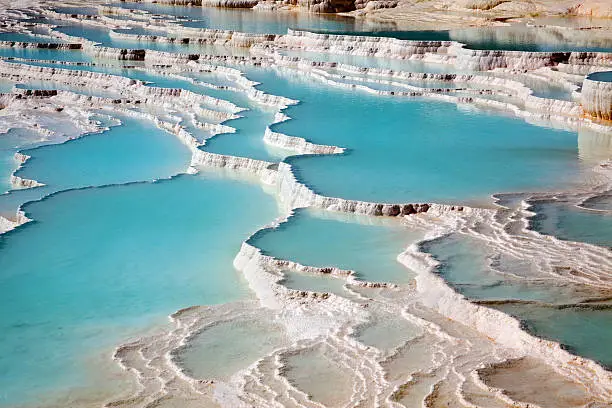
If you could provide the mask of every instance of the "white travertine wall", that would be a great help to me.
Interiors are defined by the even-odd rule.
[[[612,71],[609,71],[609,80],[603,80],[601,73],[596,73],[588,75],[583,82],[582,93],[582,105],[585,113],[599,119],[612,120]]]

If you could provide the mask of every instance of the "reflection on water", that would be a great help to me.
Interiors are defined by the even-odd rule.
[[[605,32],[587,30],[583,31],[552,28],[532,27],[521,25],[515,25],[507,27],[491,27],[432,31],[428,30],[422,31],[401,31],[375,28],[371,32],[328,30],[318,30],[317,32],[333,34],[360,35],[388,37],[404,40],[425,41],[455,41],[463,43],[470,49],[484,49],[530,51],[536,52],[549,51],[591,51],[612,52],[612,38]]]
[[[194,7],[174,5],[165,5],[141,2],[137,3],[122,2],[111,5],[133,10],[144,10],[157,15],[169,15],[179,18],[179,24],[190,27],[231,30],[245,32],[283,34],[290,28],[308,30],[347,30],[364,31],[371,28],[366,21],[346,17],[308,13],[302,13],[279,11],[255,11],[248,9],[238,9],[207,7]],[[380,23],[374,26],[379,27]]]

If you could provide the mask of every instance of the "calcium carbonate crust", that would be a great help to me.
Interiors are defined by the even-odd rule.
[[[171,329],[117,348],[114,357],[123,369],[135,373],[141,388],[133,397],[112,402],[108,406],[145,407],[169,399],[196,399],[226,406],[320,406],[282,376],[288,354],[323,345],[334,350],[334,357],[354,370],[350,404],[398,406],[394,398],[420,377],[414,372],[400,384],[386,380],[382,351],[362,345],[353,335],[357,327],[385,309],[421,328],[423,337],[446,358],[429,360],[428,373],[442,372],[422,400],[427,404],[450,399],[472,407],[476,388],[489,403],[528,406],[487,385],[479,378],[480,369],[527,356],[538,358],[555,371],[587,390],[595,407],[612,400],[612,375],[595,363],[567,352],[557,343],[536,338],[522,330],[518,321],[500,312],[471,302],[450,288],[436,273],[438,263],[421,249],[423,244],[457,231],[523,259],[543,258],[537,277],[600,288],[612,286],[604,276],[612,267],[602,247],[562,241],[527,230],[528,202],[500,222],[498,210],[431,203],[379,203],[320,196],[298,180],[287,162],[276,163],[211,153],[201,149],[207,141],[196,139],[180,122],[146,112],[146,106],[162,109],[193,109],[212,122],[199,122],[212,136],[236,131],[224,122],[236,118],[241,108],[229,102],[179,89],[160,89],[127,78],[89,72],[33,66],[21,63],[0,62],[0,76],[11,80],[51,80],[76,89],[52,93],[16,91],[2,97],[2,105],[16,109],[47,104],[132,116],[149,121],[178,138],[192,151],[188,174],[202,167],[214,167],[251,175],[274,187],[285,214],[264,228],[272,228],[289,221],[296,208],[317,208],[325,211],[391,218],[427,232],[425,239],[408,247],[397,259],[416,274],[413,287],[357,280],[353,271],[304,265],[264,255],[249,239],[244,242],[233,263],[242,272],[259,301],[252,303],[187,308],[171,315]],[[187,30],[189,42],[247,47],[263,56],[238,57],[118,50],[80,41],[83,51],[93,56],[145,62],[143,69],[172,69],[175,65],[194,71],[207,66],[236,75],[236,87],[255,102],[277,108],[274,124],[290,119],[282,110],[298,101],[262,92],[238,70],[220,64],[265,66],[304,74],[309,80],[386,95],[391,95],[367,86],[368,81],[432,81],[472,87],[462,94],[409,85],[398,97],[424,97],[509,111],[528,120],[556,122],[559,127],[574,129],[584,126],[608,134],[609,126],[584,117],[584,112],[599,112],[602,100],[586,81],[582,90],[583,104],[537,97],[520,81],[477,74],[456,75],[411,73],[322,63],[281,56],[282,49],[434,61],[477,70],[526,71],[563,81],[575,72],[612,65],[610,55],[601,53],[529,53],[467,50],[454,42],[413,42],[371,37],[330,36],[293,31],[284,36],[250,36],[239,33],[207,30]],[[289,340],[227,381],[195,380],[176,363],[176,353],[197,333],[210,325],[233,319],[265,317],[281,325]],[[346,297],[333,294],[291,290],[282,285],[283,271],[289,269],[332,276],[345,281]],[[274,131],[272,122],[262,137],[267,144],[298,154],[343,154],[343,147],[319,145]],[[120,99],[80,95],[77,90],[109,82],[120,85]],[[522,106],[483,97],[488,86],[521,100]],[[5,232],[29,220],[21,210],[13,221],[0,217],[0,232]],[[345,84],[346,76],[329,72],[329,68],[368,79],[358,86]],[[35,187],[39,183],[13,174],[12,181],[18,187]],[[509,219],[521,221],[523,236],[508,232]],[[394,290],[404,295],[395,303],[376,293]],[[610,179],[592,190],[592,195],[610,188]],[[174,39],[142,37],[145,41],[179,41],[182,31]],[[31,47],[35,45],[3,42],[2,47]],[[471,334],[470,342],[447,333]],[[25,164],[28,157],[18,152],[17,160]],[[478,229],[481,224],[492,225],[489,232]],[[124,39],[129,34],[112,34]]]

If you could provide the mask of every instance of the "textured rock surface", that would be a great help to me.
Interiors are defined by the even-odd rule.
[[[579,3],[574,9],[577,15],[581,15],[594,17],[601,18],[612,18],[612,3],[608,0],[586,0]]]
[[[470,406],[493,407],[526,406],[479,381],[477,369],[526,356],[536,357],[585,389],[591,396],[592,406],[605,406],[612,397],[612,377],[595,363],[571,355],[555,343],[528,336],[514,318],[470,302],[450,288],[436,272],[437,262],[422,251],[419,243],[412,244],[397,259],[417,275],[410,287],[404,288],[385,283],[357,281],[353,272],[329,266],[303,265],[289,259],[278,259],[265,255],[247,239],[234,260],[259,302],[209,308],[191,307],[172,314],[170,330],[117,348],[115,358],[122,368],[135,374],[142,388],[133,398],[108,404],[117,407],[186,406],[214,406],[216,400],[223,406],[281,407],[315,406],[283,377],[284,354],[321,344],[330,346],[330,359],[354,368],[353,395],[349,406],[377,406],[404,391],[408,394],[422,392],[418,402],[407,406]],[[142,60],[138,65],[143,70],[167,71],[169,75],[216,71],[240,77],[230,85],[253,101],[276,109],[275,123],[290,119],[281,110],[299,101],[264,93],[234,68],[211,66],[215,63],[262,66],[340,87],[360,89],[389,97],[423,97],[465,105],[498,109],[529,120],[554,118],[565,126],[591,126],[578,103],[539,97],[520,78],[535,73],[545,80],[566,81],[570,90],[578,90],[585,73],[610,65],[610,57],[600,53],[532,53],[471,51],[454,42],[414,42],[375,38],[312,35],[295,32],[269,39],[216,30],[176,30],[175,40],[202,38],[202,43],[226,43],[230,46],[249,46],[258,56],[242,57],[155,52],[124,52],[83,42],[85,52],[93,55]],[[612,266],[607,249],[558,240],[524,230],[528,213],[521,205],[513,211],[424,203],[389,203],[365,202],[322,196],[301,183],[289,164],[211,153],[201,149],[212,135],[236,131],[221,121],[236,117],[239,107],[222,100],[179,89],[146,87],[141,82],[110,75],[0,63],[0,77],[64,83],[75,91],[14,91],[0,96],[0,102],[14,112],[29,107],[36,109],[62,107],[64,114],[71,109],[100,109],[146,119],[176,137],[192,151],[189,174],[204,166],[219,168],[224,174],[257,176],[280,201],[282,215],[264,228],[272,228],[289,219],[294,208],[306,206],[328,211],[326,217],[368,215],[370,222],[399,222],[426,232],[428,241],[457,230],[537,267],[526,280],[558,279],[562,282],[611,287],[608,276]],[[172,352],[186,343],[190,335],[220,319],[255,318],[266,315],[281,324],[290,337],[284,348],[263,357],[226,384],[193,379],[172,360]],[[380,320],[379,309],[417,325],[423,334],[405,349],[418,351],[420,342],[435,351],[435,357],[419,360],[419,371],[407,382],[389,382],[381,363],[382,354],[357,342],[351,333],[367,320]],[[496,71],[464,74],[432,74],[361,68],[276,55],[277,46],[320,52],[442,62],[450,68],[468,67]],[[326,274],[346,281],[346,298],[333,294],[291,290],[279,283],[288,267],[306,273]],[[341,154],[342,147],[313,144],[302,138],[277,133],[271,127],[263,135],[265,143],[301,154]],[[459,1],[437,13],[478,9],[480,14],[510,11],[521,1]],[[94,97],[77,93],[94,81],[101,90],[110,82],[119,87],[116,98]],[[406,92],[390,92],[368,87],[371,81],[410,81]],[[356,2],[354,8],[375,11],[395,6],[394,1]],[[10,219],[0,218],[0,232],[28,221],[21,213]],[[315,2],[292,6],[337,10],[334,3]],[[191,116],[193,126],[206,130],[207,136],[196,136],[182,118]],[[32,188],[36,181],[13,178],[13,183]],[[352,291],[358,286],[387,290],[362,292]],[[18,153],[17,162],[24,163],[28,157]],[[430,81],[441,88],[420,87]],[[420,1],[429,7],[444,2]],[[451,85],[464,88],[461,92],[450,91]],[[413,374],[403,365],[402,375]],[[507,74],[507,78],[494,77],[499,72]],[[213,123],[199,122],[215,117]],[[150,42],[161,39],[140,37]]]
[[[464,28],[470,26],[494,26],[502,24],[506,19],[520,19],[538,21],[540,17],[555,16],[589,16],[603,18],[609,18],[612,14],[612,3],[607,0],[399,0],[394,8],[378,7],[357,7],[356,15],[379,21],[396,23],[409,29],[441,29]]]
[[[163,4],[197,6],[221,7],[234,8],[251,8],[255,6],[258,2],[258,0],[157,0],[156,3]]]
[[[585,113],[599,119],[612,120],[612,81],[606,81],[596,80],[596,77],[591,80],[591,76],[587,76],[584,81],[582,89],[582,105]],[[612,79],[612,72],[610,72],[610,76]]]

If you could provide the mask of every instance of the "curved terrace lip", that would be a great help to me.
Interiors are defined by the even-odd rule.
[[[291,119],[283,113],[288,106],[302,102],[266,93],[256,88],[258,84],[241,75],[247,74],[237,69],[234,73],[242,80],[236,82],[236,89],[260,104],[276,108],[275,121],[267,126],[262,140],[269,145],[284,148],[296,154],[278,162],[269,162],[252,158],[218,154],[203,149],[207,139],[200,140],[166,115],[130,109],[129,101],[98,98],[94,100],[110,112],[115,112],[150,121],[185,144],[191,152],[191,161],[184,173],[154,182],[166,183],[188,174],[196,173],[200,167],[224,168],[259,176],[260,183],[277,189],[273,194],[283,207],[277,219],[259,229],[243,242],[234,260],[234,267],[241,272],[260,303],[261,309],[250,303],[246,306],[228,303],[218,307],[218,315],[202,306],[190,306],[171,315],[170,320],[177,328],[116,347],[113,357],[123,370],[140,374],[137,380],[142,389],[134,398],[150,397],[144,393],[157,389],[149,387],[160,378],[139,371],[140,367],[154,368],[157,372],[171,376],[175,382],[183,382],[196,392],[198,398],[210,396],[210,384],[194,379],[171,357],[207,324],[214,324],[220,321],[223,312],[230,312],[241,318],[249,318],[264,310],[282,321],[286,328],[304,343],[313,340],[327,342],[329,338],[362,360],[363,368],[355,371],[360,377],[364,373],[374,379],[363,393],[381,392],[368,388],[374,383],[391,391],[391,384],[386,383],[377,364],[369,366],[371,357],[353,343],[347,341],[346,333],[330,334],[326,322],[332,321],[337,326],[358,327],[366,318],[371,319],[376,316],[371,310],[382,306],[391,308],[407,320],[417,322],[432,335],[445,334],[444,320],[439,328],[420,318],[418,312],[390,298],[381,303],[374,293],[365,306],[347,298],[328,293],[322,296],[313,291],[296,291],[282,285],[283,270],[289,269],[312,273],[337,275],[352,285],[375,289],[404,290],[419,300],[425,308],[487,336],[482,343],[501,354],[490,360],[482,353],[474,354],[476,361],[461,362],[464,367],[454,365],[454,355],[449,355],[450,369],[458,371],[457,375],[468,377],[475,363],[481,365],[498,363],[497,358],[511,361],[510,357],[538,357],[568,378],[575,378],[597,398],[604,401],[612,395],[612,376],[599,363],[567,352],[565,345],[530,334],[519,319],[487,307],[485,303],[472,301],[455,291],[452,286],[437,273],[440,263],[423,248],[430,242],[461,229],[470,236],[479,237],[508,253],[526,254],[525,259],[544,257],[560,259],[572,266],[584,264],[587,273],[573,275],[574,270],[569,266],[560,268],[560,282],[589,282],[598,277],[596,270],[607,273],[612,266],[612,258],[607,258],[603,248],[575,242],[562,242],[529,229],[530,201],[526,199],[517,204],[515,213],[506,220],[499,221],[496,217],[504,217],[503,213],[480,205],[472,207],[440,204],[389,204],[351,200],[319,194],[299,180],[299,171],[291,167],[293,159],[310,155],[346,155],[351,151],[342,147],[315,144],[298,136],[290,136],[273,130],[274,124]],[[266,230],[285,228],[289,219],[299,213],[303,207],[342,214],[359,214],[368,217],[392,216],[409,226],[428,229],[425,237],[413,243],[397,256],[396,260],[407,269],[414,270],[417,276],[410,288],[395,287],[391,284],[358,280],[353,271],[303,265],[291,259],[274,258],[252,242]],[[511,95],[524,100],[525,108],[473,96],[462,98],[436,94],[425,88],[419,91],[425,96],[467,106],[468,102],[477,107],[497,108],[501,111],[515,113],[518,120],[556,118],[565,128],[583,120],[579,103],[532,96],[533,90],[519,81],[506,80],[495,83]],[[222,107],[231,112],[211,111],[219,114],[216,123],[203,123],[212,134],[233,133],[237,130],[222,123],[237,118],[241,108],[222,99],[200,97],[198,93],[179,88],[175,89],[148,87],[146,82],[131,84],[125,99],[133,100],[135,96],[162,99],[155,105],[161,111],[162,101],[168,109],[190,109],[189,103],[213,103],[212,108]],[[498,64],[527,72],[549,67],[545,64],[559,62],[548,54],[517,51],[484,52],[467,50],[454,57],[494,62],[480,64],[475,70],[484,73]],[[308,61],[289,61],[283,58],[253,57],[250,63],[290,70],[291,74],[297,74],[335,86],[354,89],[354,85],[343,84],[344,77],[321,74],[308,65]],[[5,73],[15,74],[20,67],[18,75],[59,76],[70,83],[81,76],[118,81],[113,86],[120,87],[119,76],[70,73],[66,70],[46,67],[33,69],[24,65],[19,67],[6,64]],[[131,52],[133,59],[156,63],[196,64],[189,55],[145,50]],[[612,82],[612,70],[587,75],[593,88],[606,88],[605,82]],[[339,40],[357,55],[370,49],[369,43],[359,48],[359,38],[339,36]],[[491,79],[477,73],[473,76],[445,77],[446,82],[482,83]],[[3,221],[11,228],[28,221],[27,204],[23,204],[15,226],[0,216],[0,234]],[[366,68],[368,75],[392,79],[398,73]],[[171,398],[175,390],[161,386],[155,399]],[[121,51],[117,48],[96,47],[102,57]],[[609,135],[612,128],[593,124],[585,120],[584,125],[604,132]],[[193,54],[199,61],[224,62],[212,56]],[[388,94],[359,84],[359,89],[378,95]],[[289,30],[301,38],[322,36]],[[274,351],[264,357],[277,357],[281,362],[284,353]],[[481,383],[483,392],[494,395],[497,391]],[[151,65],[142,69],[162,69],[171,65]],[[71,93],[66,91],[58,95],[67,101]],[[523,60],[526,55],[534,57],[534,64]],[[37,182],[16,177],[17,183]],[[537,200],[540,193],[523,193]],[[492,232],[479,230],[481,225],[488,225]],[[294,344],[288,347],[289,353],[300,349]],[[510,231],[520,227],[522,234],[516,235]],[[23,153],[19,153],[23,164],[28,159]],[[238,390],[221,390],[227,393],[248,391]],[[108,405],[123,406],[122,400]],[[458,388],[457,397],[461,398],[463,390]],[[252,406],[259,407],[268,406],[262,402]],[[390,93],[395,96],[415,96],[408,93],[399,95]],[[83,51],[93,52],[88,44]],[[547,265],[542,265],[542,272],[547,272]],[[290,385],[286,385],[288,392],[294,392]],[[262,384],[267,386],[265,377],[261,377]],[[241,306],[250,309],[243,314]],[[245,58],[241,63],[246,65],[250,62]],[[602,280],[598,284],[612,286]],[[359,292],[354,292],[353,297],[359,298]],[[221,406],[236,406],[232,402]],[[474,338],[476,347],[481,344]],[[275,371],[282,377],[282,370]],[[448,43],[463,47],[460,43]],[[589,68],[593,69],[589,58]]]

